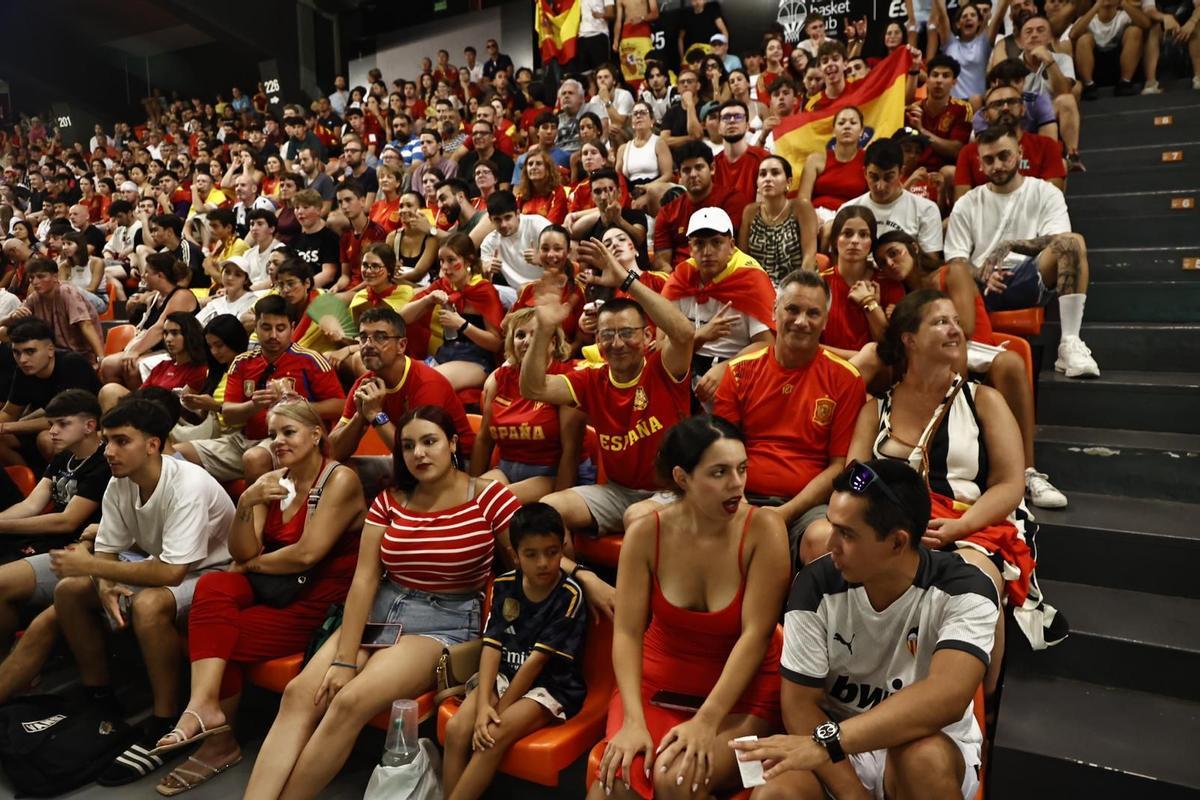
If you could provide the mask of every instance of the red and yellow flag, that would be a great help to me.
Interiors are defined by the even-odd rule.
[[[834,120],[839,110],[855,105],[862,112],[864,121],[864,143],[876,138],[888,138],[904,124],[907,74],[912,62],[912,57],[907,48],[901,47],[877,65],[865,79],[848,85],[845,92],[824,109],[786,116],[774,130],[775,153],[784,157],[793,165],[793,189],[797,187],[806,158],[812,153],[823,151],[832,141]]]
[[[535,9],[535,28],[538,34],[538,39],[543,62],[554,60],[561,64],[565,64],[575,57],[582,12],[582,0],[536,0]]]

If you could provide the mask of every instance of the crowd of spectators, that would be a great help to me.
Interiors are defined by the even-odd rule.
[[[866,21],[807,18],[799,44],[775,31],[733,31],[718,2],[691,1],[669,21],[652,0],[583,0],[577,58],[548,77],[514,64],[493,39],[455,66],[444,49],[402,78],[372,70],[360,87],[336,77],[332,93],[275,114],[262,87],[209,101],[152,94],[137,120],[101,126],[73,145],[35,116],[1,134],[0,461],[40,475],[28,497],[3,484],[0,646],[16,645],[0,665],[0,702],[33,683],[59,640],[70,646],[89,702],[121,715],[107,658],[107,635],[132,629],[144,657],[154,704],[142,737],[98,776],[103,785],[129,784],[163,767],[173,751],[199,746],[157,785],[168,796],[211,780],[242,759],[234,728],[246,665],[303,651],[331,603],[345,603],[340,623],[287,688],[246,790],[246,797],[316,797],[341,768],[360,730],[395,699],[429,691],[442,648],[484,637],[478,684],[446,732],[446,796],[481,797],[508,747],[530,731],[571,718],[586,692],[579,669],[588,615],[613,618],[613,695],[600,774],[588,797],[710,797],[738,786],[737,758],[766,761],[768,779],[755,798],[974,796],[982,743],[971,705],[981,683],[991,708],[1004,651],[1005,613],[1037,650],[1065,636],[1065,620],[1044,600],[1036,579],[1034,507],[1063,507],[1069,501],[1034,464],[1034,399],[1024,360],[992,330],[989,313],[1057,304],[1062,333],[1053,367],[1073,379],[1100,375],[1081,334],[1088,284],[1087,243],[1072,230],[1063,188],[1079,170],[1080,107],[1107,81],[1118,95],[1160,92],[1159,60],[1200,63],[1200,7],[1113,1],[908,3],[908,18],[873,31]],[[854,94],[864,77],[902,49],[911,51],[905,115],[894,135],[872,138]],[[775,150],[784,120],[836,104],[828,146],[796,162]],[[377,439],[391,453],[389,485],[369,497],[357,467]],[[618,564],[587,563],[575,553],[580,537],[624,535]],[[730,38],[759,45],[731,53]]]

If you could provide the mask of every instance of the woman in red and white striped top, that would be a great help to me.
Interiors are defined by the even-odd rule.
[[[342,625],[285,690],[278,715],[262,747],[246,791],[246,798],[316,797],[341,768],[363,726],[398,698],[415,697],[433,688],[434,668],[443,648],[480,636],[482,591],[489,576],[497,542],[508,565],[516,564],[507,537],[508,522],[520,504],[505,485],[468,476],[457,464],[457,434],[453,419],[440,408],[422,405],[397,422],[399,450],[394,455],[394,487],[382,493],[372,505],[363,530],[356,570],[345,607]],[[390,636],[368,648],[362,645],[386,630]]]

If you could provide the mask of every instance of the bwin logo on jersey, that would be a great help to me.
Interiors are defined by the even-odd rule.
[[[865,683],[852,682],[847,675],[839,675],[830,691],[831,696],[836,700],[846,705],[857,705],[860,709],[867,710],[877,705],[904,686],[903,682],[899,678],[891,680],[891,691]]]
[[[54,726],[66,718],[65,715],[59,714],[43,719],[34,721],[22,722],[22,727],[26,733],[32,734],[44,731]]]

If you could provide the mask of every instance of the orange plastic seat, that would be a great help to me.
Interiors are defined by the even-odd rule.
[[[377,429],[372,426],[361,438],[357,448],[354,454],[356,456],[385,456],[389,457],[393,455],[392,447],[380,436]]]
[[[471,429],[473,432],[478,433],[480,430],[482,422],[482,416],[479,414],[471,413],[467,413],[466,416]]]
[[[276,693],[282,693],[290,681],[300,674],[303,657],[303,652],[294,654],[271,660],[247,665],[246,672],[246,679],[252,684]]]
[[[108,330],[105,341],[105,345],[104,349],[105,355],[111,355],[121,352],[136,334],[136,330],[134,326],[130,324],[123,324],[115,326]]]
[[[500,766],[500,771],[519,779],[550,787],[558,786],[560,772],[574,762],[603,736],[614,683],[611,654],[612,638],[612,622],[606,617],[590,617],[583,655],[583,672],[588,691],[581,712],[563,723],[547,726],[525,737],[510,748]],[[437,731],[439,741],[444,743],[447,724],[462,705],[457,697],[443,703],[439,709]]]
[[[1030,337],[1039,335],[1045,319],[1045,310],[1041,307],[1016,310],[990,312],[989,317],[993,328],[996,332]]]
[[[15,485],[26,498],[32,493],[37,484],[38,479],[29,467],[23,465],[5,466],[5,470]]]
[[[117,286],[116,281],[108,280],[106,286],[106,290],[108,301],[108,305],[105,311],[98,315],[99,320],[104,321],[111,321],[115,319],[115,305],[117,301]]]
[[[621,534],[599,536],[579,535],[573,535],[573,541],[576,557],[585,563],[613,568],[617,568],[623,538]]]
[[[1019,355],[1025,363],[1029,386],[1034,387],[1035,377],[1031,346],[1025,339],[1019,336],[1012,336],[1000,334],[994,334],[992,343],[996,346],[1002,346],[1006,349]]]

